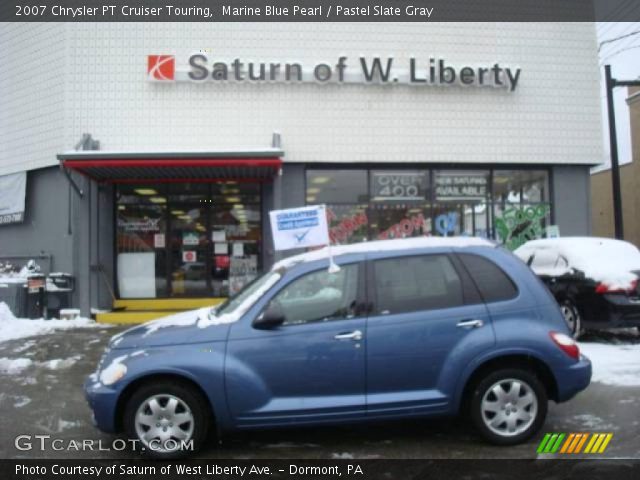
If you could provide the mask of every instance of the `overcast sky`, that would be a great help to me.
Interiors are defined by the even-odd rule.
[[[599,45],[601,45],[599,53],[599,61],[601,69],[601,89],[603,124],[603,134],[605,150],[605,156],[604,160],[607,166],[610,166],[609,151],[609,138],[605,83],[604,78],[604,65],[609,63],[612,67],[612,74],[614,78],[621,80],[640,79],[640,22],[608,22],[596,24]],[[619,158],[620,164],[631,162],[631,147],[629,121],[629,108],[625,101],[628,96],[627,88],[617,87],[614,91]]]

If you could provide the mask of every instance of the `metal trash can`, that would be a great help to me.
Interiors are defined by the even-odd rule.
[[[60,318],[60,311],[71,307],[72,298],[72,294],[74,290],[74,277],[66,273],[52,273],[47,277],[46,288],[46,318]]]
[[[27,280],[26,317],[27,318],[34,319],[43,318],[45,311],[45,304],[46,300],[45,295],[45,275],[38,273],[33,273],[28,275]]]

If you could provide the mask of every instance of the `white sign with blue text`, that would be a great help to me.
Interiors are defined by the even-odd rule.
[[[319,206],[310,206],[292,209],[270,211],[270,217],[271,227],[275,250],[283,250],[316,246],[329,245],[329,236],[326,213],[326,208],[323,204]]]

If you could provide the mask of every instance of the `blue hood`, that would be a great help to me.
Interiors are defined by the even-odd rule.
[[[208,307],[200,309],[193,310],[172,315],[140,325],[113,336],[109,344],[110,349],[121,349],[138,348],[219,341],[226,340],[230,324],[209,325],[204,328],[198,325],[199,321],[208,319],[212,308]]]

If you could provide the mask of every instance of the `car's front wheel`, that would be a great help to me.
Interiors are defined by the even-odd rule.
[[[183,457],[199,449],[207,436],[210,420],[210,415],[206,399],[193,387],[179,382],[159,381],[161,382],[145,384],[132,394],[126,405],[124,413],[124,425],[128,438],[136,440],[143,453],[147,456],[162,459],[173,459]]]
[[[581,317],[578,309],[574,302],[568,299],[567,299],[560,302],[560,308],[563,316],[573,338],[578,338],[582,332]]]
[[[545,388],[534,374],[526,370],[516,369],[505,369],[492,372],[479,381],[473,390],[470,404],[472,420],[482,435],[490,442],[501,445],[511,445],[523,442],[537,432],[541,427],[546,416],[548,399]]]

